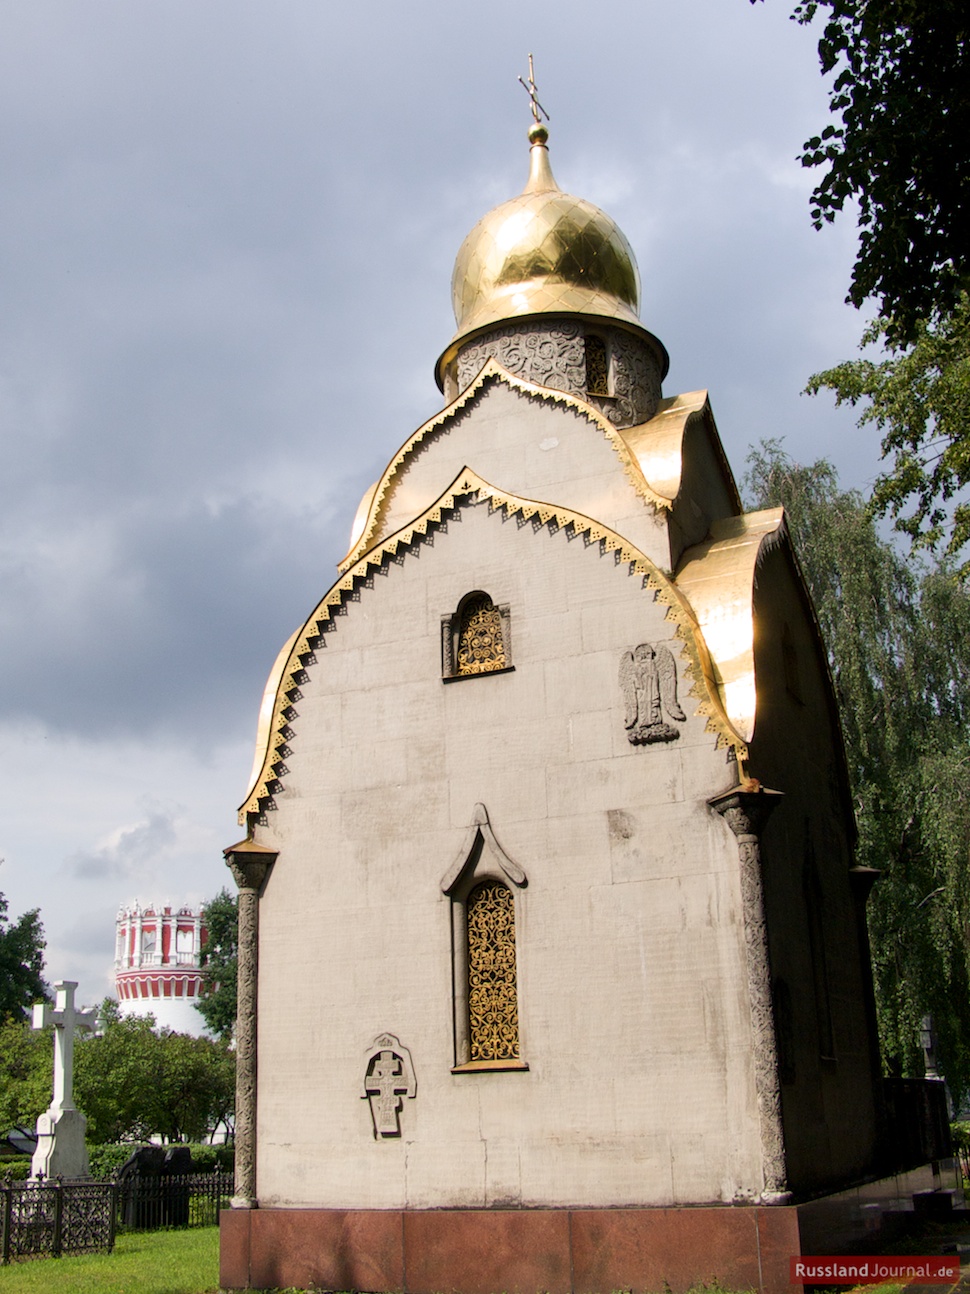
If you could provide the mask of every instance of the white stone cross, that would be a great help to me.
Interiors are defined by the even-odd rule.
[[[79,1030],[90,1031],[95,1030],[97,1015],[95,1011],[80,1011],[75,1008],[74,997],[78,982],[66,981],[57,981],[54,986],[56,993],[55,1007],[45,1003],[36,1003],[33,1008],[33,1029],[38,1030],[50,1025],[54,1025],[54,1073],[53,1098],[50,1108],[51,1112],[76,1109],[73,1102],[73,1054],[75,1033]]]
[[[371,1074],[365,1078],[365,1092],[378,1098],[372,1104],[376,1130],[381,1136],[394,1135],[398,1130],[397,1112],[402,1108],[401,1095],[408,1093],[408,1078],[402,1074],[402,1065],[391,1050],[382,1050]]]

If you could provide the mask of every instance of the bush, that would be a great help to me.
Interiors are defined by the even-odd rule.
[[[133,1152],[143,1143],[116,1143],[106,1144],[88,1145],[90,1171],[95,1180],[102,1181],[110,1180],[128,1159]]]
[[[30,1177],[32,1158],[27,1156],[15,1158],[5,1159],[0,1164],[0,1179],[9,1179],[13,1181],[24,1181]]]
[[[129,1158],[132,1153],[146,1143],[142,1142],[89,1145],[90,1172],[97,1181],[110,1180]],[[234,1167],[234,1145],[196,1144],[188,1144],[193,1160],[193,1171],[202,1173],[220,1171],[232,1171]]]
[[[230,1143],[221,1145],[201,1144],[192,1144],[191,1149],[195,1170],[199,1172],[234,1171],[235,1150],[234,1145]]]

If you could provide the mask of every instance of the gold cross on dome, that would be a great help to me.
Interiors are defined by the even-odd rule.
[[[538,124],[543,116],[549,122],[549,115],[539,102],[537,96],[537,89],[534,78],[533,56],[530,52],[528,56],[529,62],[529,77],[528,84],[521,76],[517,77],[519,81],[527,91],[530,98],[532,115]]]

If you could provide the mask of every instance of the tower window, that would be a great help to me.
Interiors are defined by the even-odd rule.
[[[607,352],[605,342],[601,338],[594,335],[586,335],[585,343],[586,381],[587,393],[591,395],[609,395],[608,368]]]
[[[468,1001],[470,1058],[472,1062],[512,1060],[519,1058],[519,1043],[516,974],[514,901],[510,888],[498,881],[486,881],[476,886],[467,898],[468,974]]]
[[[442,619],[442,665],[445,681],[477,675],[507,671],[512,669],[511,661],[508,606],[495,606],[488,594],[478,590],[463,598],[454,614]]]

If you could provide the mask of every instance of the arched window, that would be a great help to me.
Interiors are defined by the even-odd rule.
[[[585,342],[586,381],[587,393],[593,395],[609,395],[609,380],[606,344],[601,338],[594,335],[586,335]]]
[[[450,914],[453,964],[452,997],[455,1049],[454,1073],[529,1069],[521,1054],[519,1025],[516,932],[516,900],[521,898],[528,884],[525,872],[502,848],[491,829],[485,805],[478,803],[459,855],[441,880],[441,891],[451,899]],[[526,917],[520,908],[521,928],[527,930]]]
[[[468,895],[466,911],[468,950],[468,1026],[470,1058],[472,1062],[513,1060],[519,1058],[519,1042],[516,974],[514,898],[509,887],[498,881],[489,880],[475,886]]]
[[[506,667],[506,660],[500,613],[486,594],[479,594],[467,599],[461,611],[456,656],[456,671],[459,675],[483,673]]]
[[[442,619],[442,640],[443,676],[447,680],[504,671],[512,669],[509,636],[509,606],[495,606],[487,593],[479,590],[464,596],[454,614]]]

